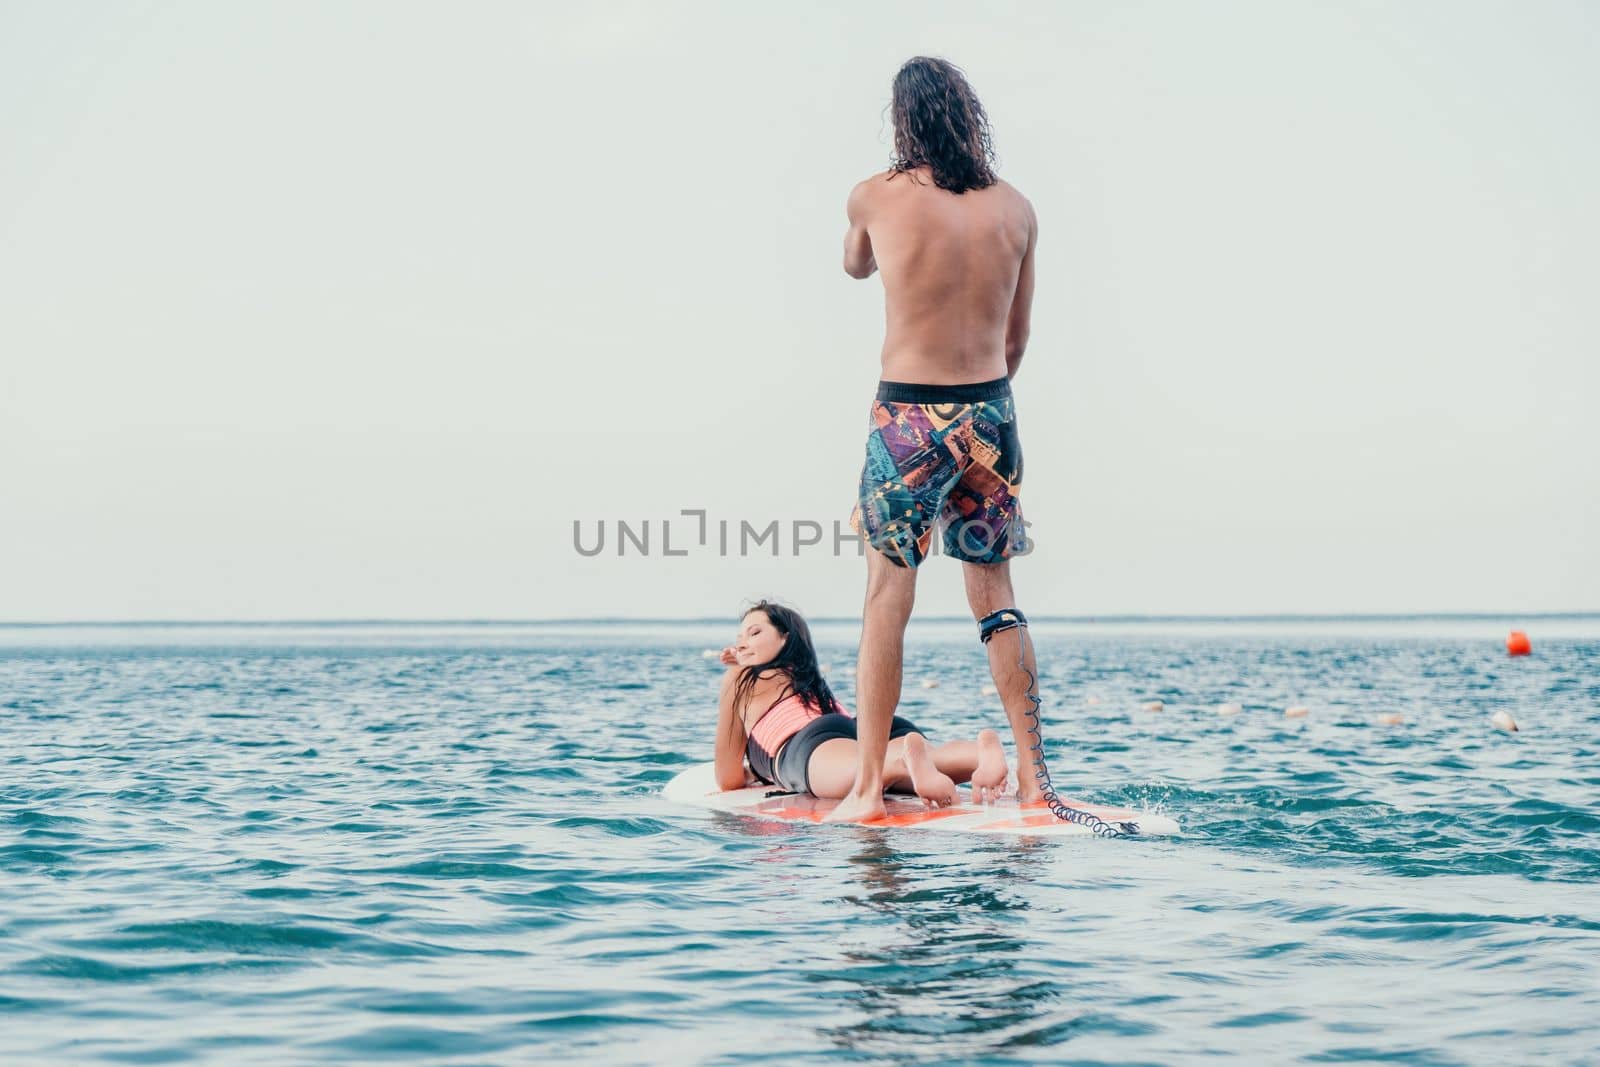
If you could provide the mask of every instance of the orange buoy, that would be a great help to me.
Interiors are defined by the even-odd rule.
[[[1512,656],[1531,655],[1531,643],[1526,633],[1519,630],[1514,630],[1509,633],[1506,641],[1507,653]]]

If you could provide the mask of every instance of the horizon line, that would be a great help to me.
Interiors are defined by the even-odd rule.
[[[694,625],[727,623],[732,616],[567,616],[543,618],[485,617],[431,618],[195,619],[49,620],[0,620],[0,628],[141,627],[327,627],[373,625],[404,626],[541,626],[620,623]],[[1542,621],[1600,620],[1600,610],[1575,611],[1499,612],[1476,611],[1317,613],[1287,612],[1210,614],[1149,614],[1131,613],[1031,616],[1034,622],[1097,623],[1161,622],[1295,622],[1343,621],[1364,622],[1442,620],[1477,621],[1537,620]],[[970,615],[913,616],[911,622],[973,623]],[[860,623],[860,616],[819,615],[808,618],[811,623]]]

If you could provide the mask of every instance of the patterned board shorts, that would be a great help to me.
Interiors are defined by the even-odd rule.
[[[943,526],[943,553],[961,561],[995,564],[1021,551],[1026,543],[1019,498],[1023,467],[1013,399],[1007,378],[949,387],[883,381],[873,403],[858,502],[850,517],[851,527],[898,566],[917,567],[928,555],[936,522]]]

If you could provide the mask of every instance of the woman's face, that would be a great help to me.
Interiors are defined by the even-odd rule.
[[[748,666],[769,662],[777,655],[784,645],[786,638],[771,622],[763,610],[748,613],[742,621],[740,631],[734,645],[735,655],[740,666]]]

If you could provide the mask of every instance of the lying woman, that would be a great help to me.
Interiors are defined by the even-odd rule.
[[[856,722],[834,697],[823,679],[807,623],[795,610],[763,600],[744,613],[737,641],[722,651],[721,661],[729,666],[721,685],[715,762],[717,781],[724,791],[746,786],[746,768],[760,782],[823,798],[843,798],[852,788],[857,770]],[[886,790],[912,791],[931,807],[957,802],[956,784],[971,781],[974,801],[994,800],[1006,789],[1007,767],[999,737],[994,730],[982,730],[975,741],[952,741],[933,747],[915,725],[898,716],[893,718],[883,774]]]

